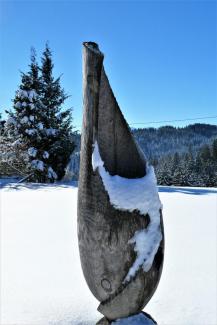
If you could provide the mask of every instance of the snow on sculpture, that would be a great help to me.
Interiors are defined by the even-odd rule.
[[[135,274],[141,265],[146,273],[150,269],[162,238],[160,226],[160,213],[161,205],[157,191],[156,180],[153,169],[153,167],[146,167],[146,175],[141,178],[130,179],[121,177],[117,175],[112,176],[105,170],[103,161],[101,159],[97,142],[95,142],[92,157],[92,164],[94,172],[97,168],[102,179],[104,187],[109,196],[110,202],[116,209],[132,211],[137,210],[140,212],[141,216],[149,214],[150,218],[150,222],[146,228],[136,232],[134,236],[129,241],[130,244],[136,243],[134,249],[137,253],[137,257],[130,269],[124,281],[129,281]]]
[[[162,209],[157,190],[156,181],[153,168],[148,165],[144,156],[132,137],[130,130],[120,110],[112,91],[103,67],[103,55],[96,44],[92,42],[84,43],[83,54],[83,97],[84,105],[81,148],[78,201],[78,234],[81,263],[84,275],[88,285],[93,294],[100,302],[98,309],[105,317],[97,324],[154,324],[153,320],[146,314],[141,312],[152,296],[158,284],[161,274],[163,262],[164,238],[161,209]]]

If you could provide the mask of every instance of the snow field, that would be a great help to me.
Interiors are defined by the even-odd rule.
[[[65,185],[48,186],[30,185],[30,188],[20,186],[17,190],[6,188],[0,190],[1,218],[1,325],[94,325],[102,316],[96,311],[99,302],[92,296],[85,282],[80,265],[77,241],[76,211],[77,199],[77,188]],[[163,210],[166,244],[164,269],[158,289],[145,309],[161,325],[217,325],[216,309],[217,303],[216,259],[217,247],[216,237],[217,223],[217,189],[172,188],[160,187],[160,198],[163,204]]]

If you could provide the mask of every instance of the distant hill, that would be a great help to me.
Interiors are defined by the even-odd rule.
[[[217,136],[217,125],[203,124],[195,124],[184,127],[165,126],[157,128],[144,128],[132,129],[132,133],[138,143],[148,159],[160,158],[164,156],[171,155],[177,152],[181,154],[187,152],[191,149],[194,154],[204,145],[206,144],[210,145]],[[75,137],[76,148],[75,150],[76,152],[80,151],[80,134],[76,132]]]
[[[133,135],[148,159],[160,158],[164,156],[171,155],[177,152],[180,154],[182,154],[191,150],[194,155],[201,147],[206,144],[210,145],[217,136],[217,125],[201,124],[195,124],[180,128],[169,126],[165,126],[158,128],[147,128],[133,129],[132,132]]]

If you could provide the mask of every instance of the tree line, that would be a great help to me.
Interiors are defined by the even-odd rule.
[[[166,126],[158,128],[148,128],[132,129],[132,134],[144,153],[149,164],[154,166],[157,179],[159,185],[194,186],[217,186],[217,126],[213,125],[197,123],[183,127],[178,127]],[[76,149],[71,157],[70,162],[67,166],[66,171],[65,180],[78,180],[79,174],[79,169],[80,133],[75,134],[76,144]]]
[[[0,125],[0,174],[5,175],[17,175],[21,176],[28,181],[41,182],[53,182],[62,178],[64,174],[64,170],[75,147],[72,128],[72,109],[63,109],[63,105],[65,101],[69,96],[61,86],[60,81],[60,77],[54,78],[53,71],[54,66],[51,51],[47,43],[41,58],[40,66],[37,61],[35,49],[31,48],[31,61],[29,65],[29,70],[25,73],[21,72],[21,83],[15,94],[13,101],[13,110],[6,110],[7,116],[6,122],[1,120]]]
[[[133,129],[132,133],[142,149],[148,160],[155,168],[157,179],[159,185],[193,186],[217,186],[217,126],[207,124],[197,123],[183,127],[164,126],[159,128]]]
[[[190,146],[193,154],[196,154],[199,149],[204,145],[209,144],[217,137],[217,125],[213,125],[200,123],[196,123],[183,127],[164,126],[157,128],[145,128],[133,129],[132,132],[133,135],[141,147],[145,154],[149,160],[155,158],[160,158],[166,155],[173,155],[176,151],[180,154],[188,152]]]
[[[154,165],[156,172],[157,180],[159,185],[191,186],[196,186],[213,187],[217,186],[217,138],[209,145],[207,144],[202,146],[194,155],[190,147],[188,153],[180,154],[177,152],[173,155],[169,155],[165,156],[160,159],[154,159],[150,162]]]

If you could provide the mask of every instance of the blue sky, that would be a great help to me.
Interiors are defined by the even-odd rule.
[[[105,55],[104,64],[113,90],[128,123],[173,120],[217,115],[217,96],[216,91],[217,83],[216,42],[216,1],[174,1],[169,1],[39,1],[0,1],[0,111],[12,107],[11,100],[20,81],[20,71],[26,71],[29,61],[30,46],[35,46],[39,58],[47,40],[49,41],[53,54],[56,77],[63,73],[62,84],[71,97],[66,101],[65,107],[73,107],[74,125],[81,126],[82,114],[82,41],[96,41]],[[194,121],[216,124],[217,118]],[[177,126],[187,125],[193,121],[167,123]],[[166,123],[147,124],[143,126],[160,126]]]

